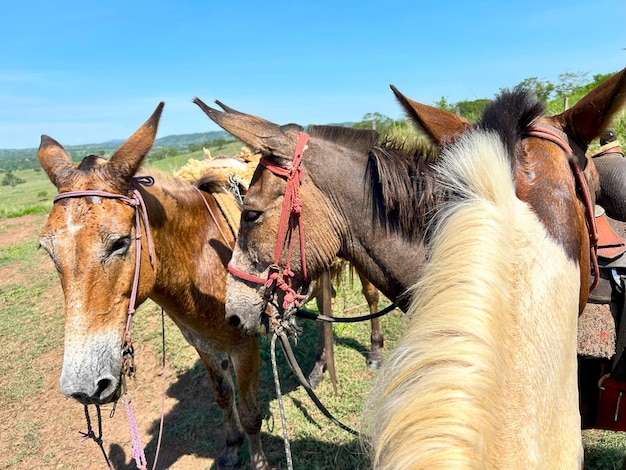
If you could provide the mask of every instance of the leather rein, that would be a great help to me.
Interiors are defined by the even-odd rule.
[[[523,134],[527,137],[535,137],[546,140],[555,144],[563,150],[568,155],[568,159],[577,187],[577,191],[585,208],[585,215],[590,244],[590,257],[593,273],[593,280],[589,288],[589,292],[593,291],[598,284],[600,278],[599,265],[597,254],[598,241],[599,237],[594,214],[595,214],[593,201],[592,201],[588,185],[582,169],[576,160],[573,150],[569,144],[567,135],[558,129],[545,123],[538,123],[528,128],[529,129]]]

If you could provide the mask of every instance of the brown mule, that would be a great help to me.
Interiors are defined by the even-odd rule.
[[[259,368],[259,342],[228,324],[224,318],[226,267],[235,239],[213,196],[177,179],[155,173],[153,185],[138,184],[139,167],[153,145],[162,108],[162,103],[150,118],[107,160],[92,156],[86,157],[76,168],[62,145],[44,135],[39,150],[39,161],[62,198],[55,201],[40,239],[40,244],[50,255],[58,271],[65,297],[65,347],[60,391],[84,404],[103,404],[119,398],[124,336],[129,314],[138,238],[142,240],[136,307],[149,297],[162,306],[200,356],[209,376],[217,402],[223,412],[225,447],[217,461],[219,468],[237,466],[240,461],[238,451],[247,436],[253,470],[270,469],[260,443],[261,416],[257,395]],[[136,209],[126,201],[136,201],[137,196],[143,200],[149,227],[142,223],[138,233],[135,221]],[[240,404],[237,410],[230,368],[231,359],[237,381]],[[154,259],[146,243],[149,236],[152,240]],[[73,198],[69,192],[82,192]],[[207,204],[215,218],[207,213]]]

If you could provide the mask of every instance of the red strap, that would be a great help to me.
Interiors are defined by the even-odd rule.
[[[267,280],[238,270],[229,262],[228,269],[232,275],[253,283],[264,284],[267,289],[276,282],[276,287],[284,292],[283,308],[287,307],[291,302],[299,306],[298,300],[302,300],[306,297],[298,294],[290,287],[289,278],[295,276],[290,267],[292,255],[294,237],[289,234],[297,227],[299,236],[300,246],[301,268],[304,279],[307,279],[304,236],[304,230],[301,220],[302,202],[299,191],[303,176],[303,172],[300,166],[309,136],[302,131],[298,137],[293,159],[290,166],[282,166],[265,157],[261,158],[260,164],[276,175],[286,178],[286,184],[274,257],[274,265],[278,266],[285,241],[289,237],[285,267],[280,275],[277,270],[270,270]]]

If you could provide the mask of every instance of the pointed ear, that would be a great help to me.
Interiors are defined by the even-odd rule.
[[[611,123],[616,114],[626,105],[626,69],[623,69],[596,87],[570,108],[562,113],[551,118],[557,121],[561,126],[562,130],[571,137],[585,150],[590,142],[599,136]]]
[[[288,159],[292,159],[296,144],[298,129],[303,129],[299,126],[291,124],[284,126],[280,126],[262,118],[237,111],[225,105],[219,101],[215,102],[224,110],[222,111],[212,108],[196,97],[193,101],[209,118],[229,133],[256,151],[260,151],[263,155]]]
[[[469,122],[443,110],[416,102],[408,98],[401,93],[392,84],[390,86],[399,102],[404,109],[408,117],[419,131],[425,134],[433,144],[442,147],[451,142],[459,135],[472,125]]]
[[[143,160],[151,149],[154,143],[161,114],[164,106],[164,102],[161,102],[147,121],[138,129],[133,134],[113,155],[107,162],[107,168],[110,174],[113,175],[121,181],[129,181],[137,171]]]
[[[64,148],[55,140],[46,135],[42,135],[40,145],[38,151],[38,158],[41,166],[57,189],[64,185],[75,170],[71,158]]]

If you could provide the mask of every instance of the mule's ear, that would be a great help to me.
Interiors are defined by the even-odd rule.
[[[414,124],[417,130],[425,134],[434,145],[441,147],[455,140],[455,138],[472,125],[467,121],[443,110],[414,101],[408,98],[398,91],[395,86],[390,85],[390,87],[409,118]]]
[[[585,150],[590,142],[600,135],[611,123],[616,114],[626,105],[626,68],[625,68],[603,82],[591,91],[569,109],[558,115],[551,117],[559,122],[563,131],[573,138]]]
[[[46,135],[42,135],[40,145],[38,151],[38,159],[41,166],[57,189],[60,189],[75,170],[71,158],[64,148],[57,141]]]
[[[133,134],[111,157],[107,163],[108,171],[117,178],[123,181],[129,181],[136,172],[145,157],[151,149],[154,143],[161,114],[164,106],[164,102],[161,102],[147,121],[138,129]]]
[[[288,159],[292,159],[295,149],[297,134],[297,128],[302,129],[300,126],[291,124],[286,126],[280,126],[257,116],[246,114],[235,110],[218,101],[215,102],[224,110],[222,111],[212,108],[196,97],[193,101],[209,118],[230,134],[255,150],[260,152],[264,155]]]

